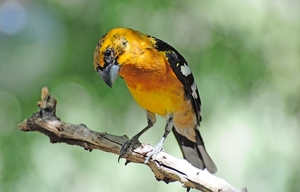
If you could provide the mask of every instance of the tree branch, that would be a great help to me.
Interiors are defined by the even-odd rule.
[[[42,90],[41,101],[37,103],[40,109],[28,119],[26,119],[21,123],[18,126],[21,131],[37,131],[46,135],[50,138],[50,143],[66,143],[72,145],[78,145],[89,151],[96,149],[112,153],[119,155],[121,146],[128,140],[128,136],[117,136],[106,133],[100,133],[90,130],[84,124],[76,125],[71,124],[60,121],[60,119],[56,117],[56,100],[53,96],[49,95],[48,89],[45,86]],[[155,160],[147,163],[157,179],[167,182],[180,181],[184,187],[193,188],[207,192],[246,192],[247,189],[239,190],[230,185],[226,181],[211,174],[207,171],[198,169],[194,167],[184,159],[178,159],[164,152],[158,154]],[[127,152],[124,157],[127,165],[129,162],[140,163],[144,163],[146,154],[153,149],[150,145],[142,144],[138,144],[133,152]]]

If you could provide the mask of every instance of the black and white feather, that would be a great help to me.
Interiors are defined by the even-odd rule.
[[[155,48],[160,51],[165,52],[166,57],[173,71],[179,80],[184,86],[185,95],[186,99],[190,100],[197,118],[197,123],[199,127],[201,120],[200,110],[201,112],[201,102],[197,86],[190,68],[188,64],[182,55],[174,48],[172,46],[161,40],[151,36],[155,41]]]

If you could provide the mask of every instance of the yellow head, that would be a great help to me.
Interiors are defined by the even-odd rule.
[[[119,71],[122,66],[133,62],[132,61],[136,55],[141,55],[144,49],[151,44],[149,38],[145,35],[139,32],[132,29],[124,28],[116,28],[111,30],[99,40],[94,52],[94,67],[106,84],[111,87],[114,82],[118,76]]]

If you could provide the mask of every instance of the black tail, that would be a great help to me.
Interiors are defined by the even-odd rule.
[[[214,173],[217,171],[217,167],[208,154],[205,149],[203,141],[199,131],[195,129],[196,133],[196,143],[189,140],[184,136],[178,133],[174,127],[172,128],[173,132],[177,140],[183,154],[184,158],[194,166],[198,168],[202,169],[206,168],[210,173]]]

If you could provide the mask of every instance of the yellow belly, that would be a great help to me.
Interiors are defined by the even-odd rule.
[[[149,90],[150,89],[144,89],[142,85],[138,85],[134,88],[127,85],[132,95],[138,104],[144,109],[164,117],[171,113],[174,115],[174,125],[177,131],[181,134],[185,136],[190,140],[196,142],[195,138],[196,138],[194,129],[196,125],[197,121],[196,117],[193,110],[190,101],[185,101],[184,96],[184,91],[178,89],[174,89],[174,87],[170,86],[158,86],[157,88]]]
[[[149,50],[138,57],[135,57],[136,60],[132,61],[125,65],[122,65],[120,69],[119,74],[124,80],[129,90],[136,101],[142,108],[151,112],[165,117],[168,113],[172,113],[176,111],[180,111],[180,107],[181,107],[184,101],[184,94],[183,85],[178,79],[174,73],[170,66],[165,59],[162,53],[156,52],[153,50],[147,49],[145,50]]]
[[[165,73],[158,75],[155,73],[145,73],[144,71],[140,71],[136,70],[126,71],[126,68],[124,67],[121,74],[124,79],[127,86],[133,97],[136,101],[143,109],[159,115],[165,117],[169,114],[173,114],[174,119],[174,126],[178,132],[185,136],[192,141],[196,142],[195,139],[195,133],[194,129],[197,124],[197,120],[195,115],[190,101],[185,99],[183,84],[179,81],[173,73]]]
[[[171,112],[178,111],[182,102],[184,102],[182,100],[184,97],[179,93],[183,92],[179,90],[172,90],[172,87],[163,87],[159,86],[156,88],[150,89],[146,89],[141,85],[137,85],[135,88],[128,86],[129,90],[136,101],[142,108],[149,111],[162,116],[166,116],[167,114]]]
[[[148,46],[153,42],[146,42],[143,40],[139,41],[129,42],[129,47],[131,51],[124,53],[119,57],[118,62],[120,66],[119,76],[123,78],[132,95],[138,104],[144,109],[161,116],[165,117],[169,114],[173,115],[174,128],[179,132],[195,143],[195,133],[194,129],[198,123],[190,100],[186,99],[184,86],[173,71],[164,52],[156,50],[153,46]]]

